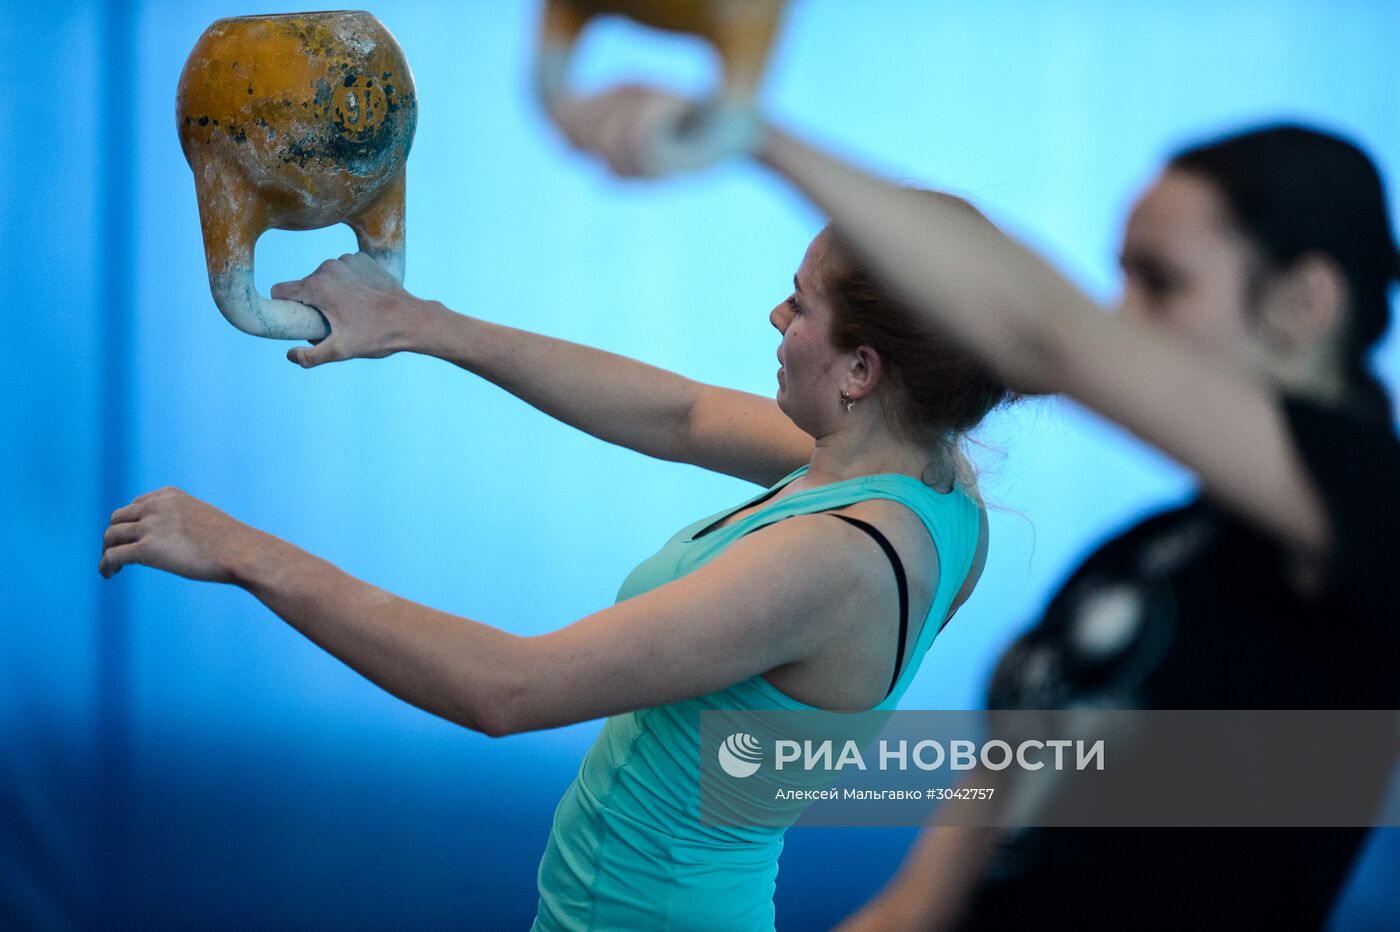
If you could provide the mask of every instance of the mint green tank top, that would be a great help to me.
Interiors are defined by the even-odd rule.
[[[756,930],[774,928],[773,899],[783,828],[705,826],[699,812],[700,711],[744,709],[811,710],[758,675],[729,687],[685,701],[609,717],[557,808],[538,874],[539,901],[533,930]],[[941,573],[927,616],[890,693],[875,709],[893,709],[908,687],[972,566],[979,538],[980,506],[960,489],[940,494],[912,477],[898,474],[871,475],[799,491],[696,539],[699,532],[776,491],[806,472],[806,466],[735,508],[701,519],[679,531],[656,553],[633,570],[618,592],[619,602],[679,578],[700,567],[744,535],[788,517],[827,511],[871,499],[890,499],[909,507],[925,525],[938,553]]]

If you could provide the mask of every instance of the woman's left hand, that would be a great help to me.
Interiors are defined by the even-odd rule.
[[[103,538],[103,552],[98,570],[109,579],[127,564],[142,564],[192,579],[217,582],[231,582],[237,562],[261,533],[208,504],[176,488],[166,487],[137,497],[132,503],[114,512]]]

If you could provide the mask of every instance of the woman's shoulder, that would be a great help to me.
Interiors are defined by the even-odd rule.
[[[859,521],[883,536],[893,549],[902,569],[913,579],[931,581],[936,578],[940,565],[939,552],[932,535],[924,519],[907,504],[897,499],[889,498],[868,498],[857,501],[828,513]]]
[[[859,500],[831,512],[862,521],[881,531],[895,543],[897,538],[908,543],[922,545],[931,543],[924,519],[906,502],[896,498],[882,497],[873,497]]]
[[[947,490],[939,490],[909,475],[873,476],[863,497],[850,507],[862,509],[886,522],[919,543],[928,543],[947,560],[965,551],[976,550],[986,536],[986,510],[975,486],[970,487],[960,483]]]

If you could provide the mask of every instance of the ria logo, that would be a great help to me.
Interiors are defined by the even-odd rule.
[[[762,747],[758,739],[746,733],[736,733],[729,736],[719,747],[718,758],[722,768],[730,777],[743,778],[751,776],[759,769],[762,758]]]

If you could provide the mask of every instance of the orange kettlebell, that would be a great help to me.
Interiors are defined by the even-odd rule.
[[[267,229],[309,230],[344,222],[356,232],[359,248],[402,281],[404,266],[405,166],[416,126],[417,106],[413,80],[399,45],[375,17],[361,10],[236,17],[217,20],[204,31],[184,66],[177,92],[177,127],[182,148],[194,175],[210,285],[215,302],[230,323],[249,334],[280,339],[318,339],[328,334],[326,320],[313,308],[296,302],[263,298],[254,286],[253,259],[255,241]]]

